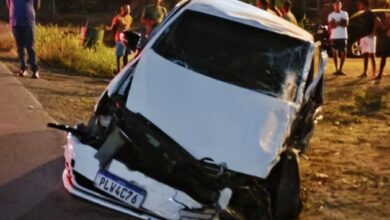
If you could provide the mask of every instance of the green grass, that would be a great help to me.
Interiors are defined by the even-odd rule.
[[[114,48],[110,48],[102,44],[97,45],[94,49],[83,48],[80,43],[80,37],[75,28],[69,27],[60,27],[53,25],[44,26],[42,25],[36,25],[35,46],[39,63],[52,67],[64,70],[70,73],[81,75],[99,77],[112,77],[116,66],[116,61]],[[8,26],[4,22],[0,26],[0,52],[10,52],[15,49],[14,39]]]
[[[57,26],[50,25],[48,26],[38,25],[36,31],[36,49],[39,61],[53,67],[64,69],[71,72],[89,76],[106,77],[110,77],[113,75],[113,71],[115,67],[115,56],[114,49],[101,44],[96,46],[94,49],[83,48],[80,44],[80,36]]]

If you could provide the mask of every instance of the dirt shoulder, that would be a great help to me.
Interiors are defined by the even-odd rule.
[[[325,103],[323,107],[324,120],[319,123],[312,140],[310,148],[306,154],[308,159],[301,159],[303,195],[306,197],[304,210],[301,216],[302,219],[389,219],[390,215],[390,163],[389,159],[390,151],[390,64],[385,68],[385,76],[379,84],[367,79],[361,79],[357,77],[361,72],[363,65],[361,59],[348,59],[344,68],[347,76],[336,77],[330,74],[334,71],[333,62],[330,58],[326,69],[325,86]]]
[[[345,65],[346,76],[337,77],[330,75],[334,70],[332,61],[327,65],[325,81],[325,103],[323,107],[323,113],[324,119],[318,125],[305,159],[301,159],[302,194],[304,198],[304,208],[300,219],[390,219],[390,213],[390,143],[390,63],[386,69],[384,79],[379,83],[373,83],[367,79],[358,79],[357,76],[361,73],[362,65],[362,59],[348,59]],[[96,101],[108,83],[108,79],[100,79],[78,76],[57,70],[41,67],[41,79],[19,78],[22,82],[37,98],[52,117],[60,123],[73,124],[86,121],[90,114]],[[5,62],[12,71],[17,72],[15,55],[1,53],[0,61]]]
[[[57,122],[72,125],[78,123],[87,121],[92,111],[97,100],[111,79],[103,79],[80,76],[59,70],[42,66],[40,66],[39,72],[41,77],[38,81],[28,76],[27,77],[19,78],[26,88],[30,90],[42,104],[49,113]],[[0,61],[4,62],[12,72],[17,73],[18,71],[17,61],[15,57],[14,53],[0,53]]]

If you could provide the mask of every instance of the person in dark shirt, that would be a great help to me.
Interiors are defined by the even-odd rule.
[[[34,48],[35,19],[35,12],[40,6],[40,0],[6,0],[7,5],[9,10],[9,23],[16,43],[20,66],[19,76],[23,77],[27,74],[26,69],[26,65],[24,52],[27,50],[28,56],[28,63],[30,64],[33,78],[39,78],[38,70],[38,66],[36,60],[36,54]]]
[[[365,22],[361,25],[362,31],[362,36],[360,40],[360,45],[364,60],[364,72],[358,77],[367,77],[368,58],[369,60],[369,57],[371,61],[373,74],[372,75],[373,79],[375,77],[376,69],[375,55],[376,49],[376,35],[375,31],[380,21],[371,10],[369,10],[369,0],[360,0],[358,4],[359,10],[363,10],[364,12],[362,16]]]
[[[386,13],[385,18],[386,19],[382,22],[380,34],[379,32],[378,37],[378,42],[377,55],[381,58],[379,71],[378,75],[375,76],[374,80],[381,80],[386,62],[387,57],[390,56],[390,13]]]

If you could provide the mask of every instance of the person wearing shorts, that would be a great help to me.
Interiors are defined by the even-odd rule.
[[[368,60],[371,59],[372,71],[372,77],[375,78],[376,68],[375,56],[376,48],[376,39],[375,32],[376,28],[380,22],[379,20],[371,10],[369,10],[369,0],[360,0],[358,4],[359,10],[363,10],[364,12],[362,16],[364,20],[364,25],[361,26],[362,30],[362,36],[364,36],[360,38],[360,48],[363,55],[363,60],[364,68],[363,73],[359,76],[360,78],[367,77]]]
[[[117,73],[120,71],[120,60],[122,56],[123,58],[123,67],[128,61],[128,56],[130,52],[127,48],[126,46],[126,42],[122,32],[126,30],[130,29],[133,19],[131,15],[130,14],[130,5],[122,5],[120,9],[120,13],[113,18],[111,26],[108,29],[114,32],[114,36],[116,44],[115,53],[116,53]]]
[[[346,75],[342,70],[346,56],[347,42],[348,35],[347,31],[347,27],[349,19],[348,14],[346,11],[341,10],[342,4],[340,0],[335,0],[333,3],[333,12],[328,15],[328,23],[331,31],[330,36],[330,41],[332,48],[332,54],[336,70],[333,74],[336,75]],[[340,64],[338,67],[338,58],[340,58]]]
[[[117,58],[117,63],[119,66],[120,57],[123,57],[124,61],[123,62],[124,66],[127,62],[126,58],[127,58],[130,53],[130,51],[127,47],[126,45],[126,41],[125,37],[123,33],[120,33],[119,35],[119,39],[116,43],[115,53]]]

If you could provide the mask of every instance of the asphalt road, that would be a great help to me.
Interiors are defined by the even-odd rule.
[[[129,217],[72,196],[63,188],[61,176],[64,162],[62,146],[65,142],[65,133],[51,129],[46,128],[46,124],[53,121],[43,107],[9,70],[0,62],[0,188],[0,220],[24,219],[28,220],[37,219],[43,220],[48,219],[64,220],[93,219],[129,219]]]

